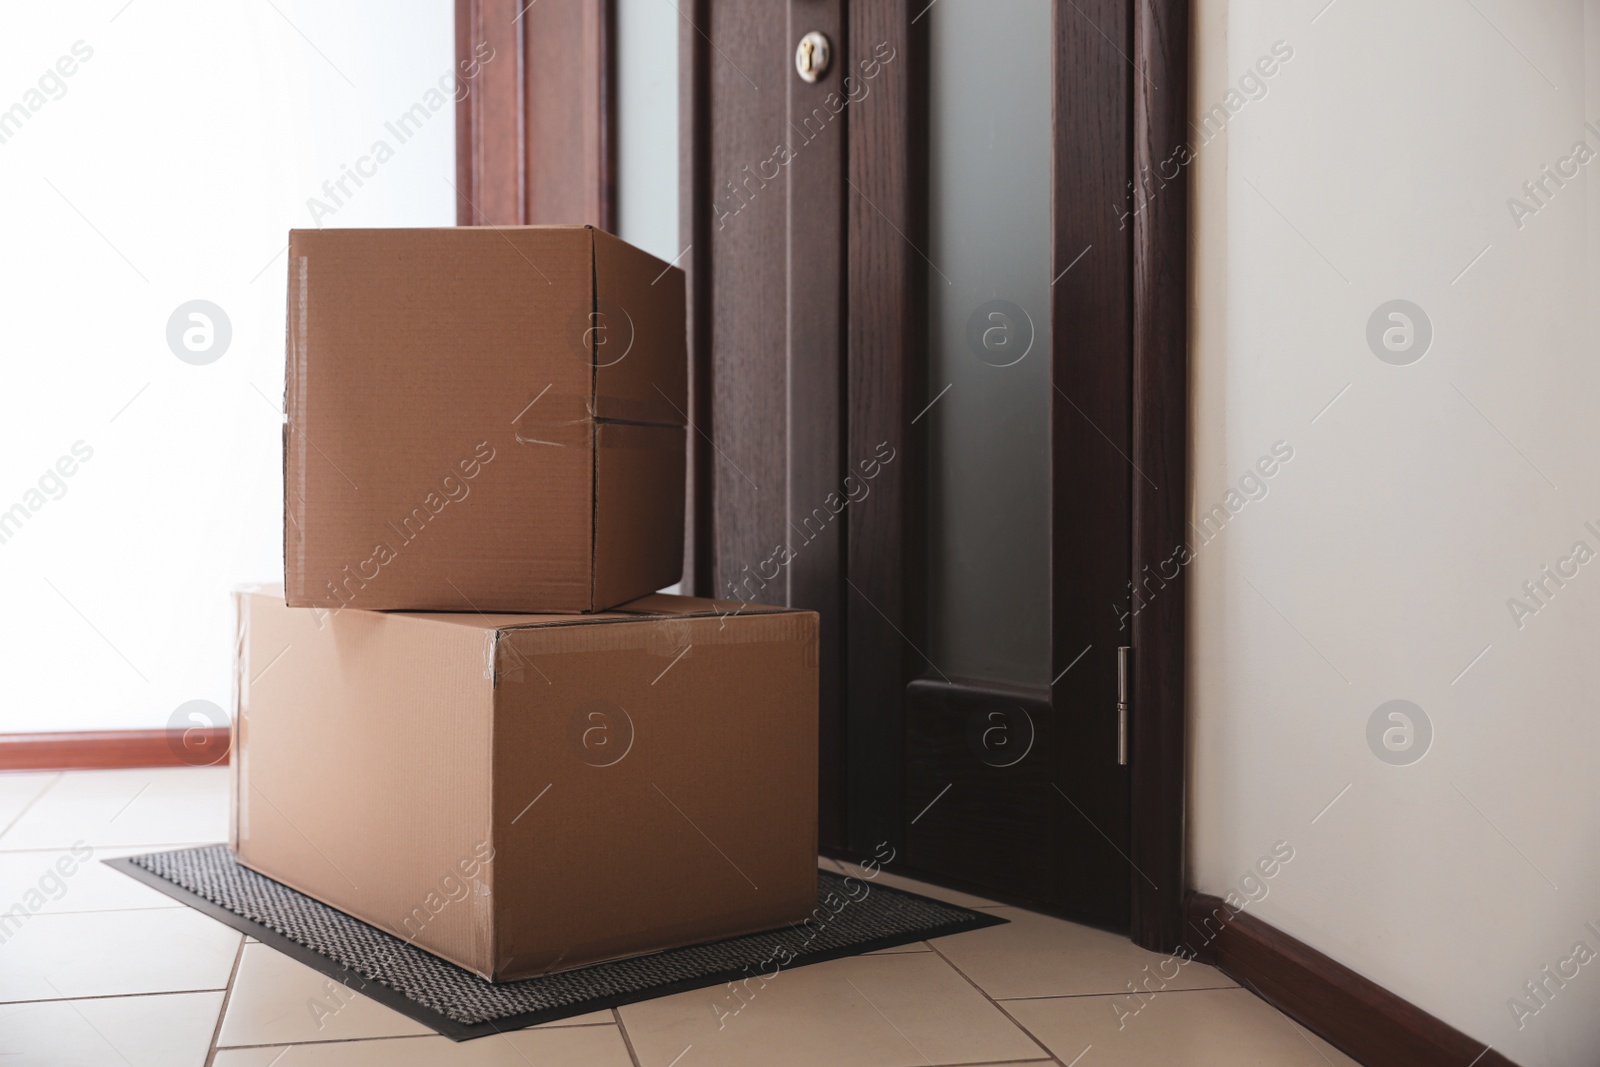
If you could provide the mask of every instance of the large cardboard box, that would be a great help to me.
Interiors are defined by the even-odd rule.
[[[684,273],[601,231],[582,226],[373,230],[298,230],[290,233],[285,448],[286,595],[290,605],[375,609],[582,612],[600,610],[671,585],[681,578],[684,526],[686,355]]]
[[[817,614],[670,596],[650,596],[615,612],[578,616],[393,613],[288,608],[275,587],[236,593],[239,620],[231,843],[241,863],[489,979],[519,978],[628,955],[784,926],[809,914],[816,904]]]

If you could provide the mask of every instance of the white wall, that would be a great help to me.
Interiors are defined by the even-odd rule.
[[[1585,566],[1519,627],[1507,602],[1580,542],[1600,553],[1600,368],[1594,335],[1596,160],[1518,227],[1506,202],[1581,139],[1600,151],[1600,59],[1600,2],[1569,0],[1196,0],[1196,113],[1209,109],[1279,40],[1294,50],[1208,144],[1196,135],[1193,341],[1194,509],[1197,522],[1279,440],[1294,452],[1199,552],[1191,573],[1192,879],[1200,890],[1226,894],[1279,839],[1296,853],[1250,910],[1523,1064],[1591,1066],[1600,1054],[1600,958],[1538,1002],[1523,987],[1585,946],[1600,954],[1600,656],[1600,561]],[[1380,361],[1365,338],[1373,310],[1396,297],[1421,305],[1435,329],[1431,349],[1409,366]],[[1431,749],[1411,765],[1384,763],[1368,745],[1368,718],[1390,699],[1414,701],[1433,724]],[[1515,1019],[1512,997],[1538,1013]]]
[[[8,4],[0,15],[0,115],[20,103],[26,110],[0,141],[0,195],[5,223],[0,289],[0,514],[21,504],[20,528],[0,530],[0,662],[6,677],[0,731],[164,727],[179,704],[198,699],[229,704],[233,619],[227,590],[241,581],[281,580],[281,434],[286,232],[289,227],[447,225],[454,222],[454,104],[429,96],[443,82],[449,94],[455,62],[450,0],[326,4],[300,0],[240,4],[161,0],[100,0],[78,4]],[[181,304],[198,298],[217,304],[231,323],[232,343],[208,366],[182,362],[167,345],[168,319]],[[421,129],[402,143],[385,125],[419,102],[428,110]],[[321,186],[342,177],[345,164],[372,175],[330,196]],[[70,78],[49,73],[78,44],[79,56]],[[390,143],[393,157],[363,163],[380,140]],[[50,473],[63,456],[69,478]]]

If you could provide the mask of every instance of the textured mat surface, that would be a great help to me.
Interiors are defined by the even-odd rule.
[[[760,975],[772,981],[774,966],[781,970],[1005,922],[1000,918],[855,878],[819,870],[817,922],[671,950],[518,981],[493,984],[394,936],[237,864],[227,847],[221,844],[107,860],[108,864],[292,956],[339,981],[459,1041],[664,995]]]

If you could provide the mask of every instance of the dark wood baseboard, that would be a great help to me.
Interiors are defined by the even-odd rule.
[[[0,734],[0,771],[226,765],[229,756],[230,730],[226,727],[207,727],[184,731],[152,730],[22,734]]]
[[[1189,892],[1185,902],[1185,944],[1200,962],[1214,966],[1367,1067],[1517,1067],[1509,1059],[1316,950],[1247,913],[1232,911],[1219,896]]]

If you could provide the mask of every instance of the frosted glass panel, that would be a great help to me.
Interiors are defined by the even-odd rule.
[[[672,4],[656,0],[617,0],[618,190],[618,236],[666,261],[673,261],[683,249],[678,240],[678,42],[682,19]]]
[[[941,0],[925,13],[930,24],[929,311],[929,424],[930,657],[947,676],[1041,686],[1049,682],[1050,156],[1051,14],[1049,0]]]

